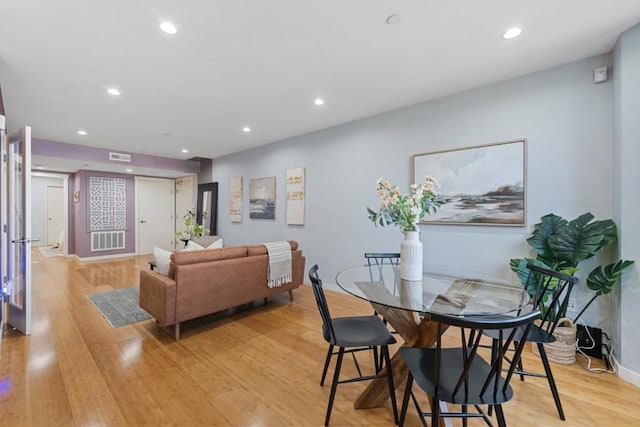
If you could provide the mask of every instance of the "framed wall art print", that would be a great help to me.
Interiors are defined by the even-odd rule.
[[[503,142],[457,149],[419,154],[413,156],[413,182],[422,183],[426,175],[433,175],[440,183],[439,195],[446,201],[435,214],[427,216],[423,223],[430,224],[446,224],[520,226],[525,226],[525,215],[526,139]]]
[[[249,184],[250,211],[249,215],[250,219],[260,219],[275,220],[276,188],[276,176],[270,177],[254,179],[250,179]]]

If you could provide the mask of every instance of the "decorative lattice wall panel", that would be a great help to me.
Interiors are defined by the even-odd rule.
[[[89,177],[89,207],[90,229],[92,231],[122,229],[126,229],[126,180],[119,178],[97,177],[92,177]]]

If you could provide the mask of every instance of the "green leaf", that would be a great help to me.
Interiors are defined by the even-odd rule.
[[[615,222],[610,219],[606,220],[599,221],[603,229],[603,235],[604,237],[600,245],[600,249],[616,242],[618,237],[617,232],[617,228]]]
[[[554,264],[554,255],[548,243],[549,237],[559,232],[567,226],[567,221],[561,217],[554,214],[549,214],[542,217],[540,223],[535,224],[532,236],[527,239],[527,241],[537,254],[539,259],[543,260],[550,264]]]
[[[559,262],[559,267],[565,268],[577,266],[579,262],[594,256],[604,238],[604,229],[600,221],[589,223],[595,217],[590,213],[586,213],[568,223],[561,233],[551,235],[548,240],[549,247]]]
[[[528,264],[530,264],[545,268],[551,268],[541,261],[536,259],[526,258],[521,259],[511,259],[510,264],[511,270],[516,273],[523,286],[531,285],[531,283],[527,283],[528,278],[530,270],[526,268]],[[535,289],[527,289],[532,296],[535,292]]]
[[[595,291],[597,296],[601,295],[605,295],[610,293],[625,269],[631,266],[635,262],[628,260],[622,260],[608,265],[603,268],[600,266],[595,268],[589,275],[587,279],[587,285],[591,290]]]

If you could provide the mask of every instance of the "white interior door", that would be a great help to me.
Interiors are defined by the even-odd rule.
[[[64,235],[64,227],[63,190],[63,186],[47,186],[46,191],[46,245],[54,245],[57,241],[60,234]]]
[[[30,184],[31,148],[30,140],[31,130],[28,126],[10,135],[3,142],[1,165],[2,185],[2,240],[3,246],[0,251],[3,253],[2,272],[3,292],[8,296],[8,317],[7,322],[27,336],[31,333],[31,192]]]
[[[138,254],[147,254],[152,253],[152,247],[156,246],[173,251],[175,230],[174,217],[175,203],[174,180],[169,179],[147,178],[136,177],[135,181],[136,207],[136,245]]]

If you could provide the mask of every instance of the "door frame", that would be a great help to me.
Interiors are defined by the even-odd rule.
[[[63,248],[65,258],[69,255],[69,183],[69,175],[61,173],[37,172],[31,172],[31,176],[54,178],[62,179],[63,193],[63,210],[64,232],[63,238],[64,240]],[[45,226],[45,234],[47,230]]]
[[[7,154],[6,163],[2,158],[1,172],[4,178],[3,185],[3,204],[7,201],[2,222],[4,241],[6,246],[2,248],[2,253],[6,252],[6,272],[2,274],[3,288],[5,284],[5,275],[15,277],[20,276],[15,270],[14,256],[15,245],[24,245],[22,249],[22,261],[20,265],[23,279],[23,301],[21,306],[12,303],[11,292],[8,297],[7,306],[6,321],[17,330],[25,335],[30,335],[32,327],[32,303],[31,244],[32,240],[31,229],[31,129],[28,125],[9,134],[4,138],[3,155]],[[15,227],[16,216],[11,213],[11,198],[15,196],[7,190],[13,185],[14,176],[10,174],[8,168],[11,158],[12,145],[17,138],[23,143],[22,160],[22,203],[24,203],[22,215],[23,226],[21,231],[23,236],[12,236]],[[8,232],[4,232],[5,224]]]
[[[175,247],[175,179],[171,178],[161,178],[147,177],[135,176],[134,178],[135,218],[135,254],[140,256],[139,227],[139,219],[139,189],[140,185],[138,184],[142,181],[159,182],[173,182],[172,188],[173,190],[173,211],[172,211],[174,227],[172,231],[172,235],[174,240],[173,246]]]

